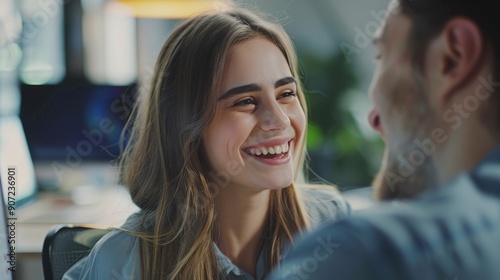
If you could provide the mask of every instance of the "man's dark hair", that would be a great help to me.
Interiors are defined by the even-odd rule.
[[[500,29],[500,1],[496,0],[398,0],[403,13],[409,16],[413,22],[413,29],[411,35],[411,43],[415,51],[423,51],[431,39],[438,35],[444,26],[450,19],[461,16],[470,19],[477,24],[485,39],[493,44],[496,58],[496,68],[498,68],[500,60],[500,36],[498,36]]]
[[[421,69],[424,54],[429,42],[441,32],[447,22],[453,18],[458,17],[463,17],[468,18],[476,23],[486,41],[493,45],[495,61],[493,76],[493,81],[498,81],[500,77],[500,0],[398,0],[403,14],[408,15],[412,21],[413,25],[409,40],[409,45],[414,55],[414,61],[417,67]],[[500,98],[497,99],[500,104]]]

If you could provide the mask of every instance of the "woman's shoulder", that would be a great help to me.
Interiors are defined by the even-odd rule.
[[[122,254],[130,254],[138,241],[138,237],[135,236],[128,232],[121,229],[114,229],[108,233],[101,238],[95,245],[92,251],[94,254],[101,255],[107,255],[111,254],[115,255]]]
[[[105,255],[110,254],[130,254],[133,250],[136,245],[138,246],[139,238],[132,233],[136,232],[138,227],[137,225],[139,217],[137,213],[128,217],[126,222],[119,228],[115,228],[101,238],[94,246],[92,253],[97,254],[101,254]]]
[[[350,206],[343,198],[338,190],[333,186],[325,185],[301,184],[300,187],[306,209],[311,219],[312,225],[318,224],[322,222],[334,219],[342,218],[350,215]]]
[[[94,246],[89,254],[74,265],[67,271],[63,278],[64,280],[81,279],[123,279],[117,276],[132,275],[139,275],[139,268],[136,264],[140,264],[139,259],[139,238],[130,233],[126,230],[120,229],[113,229],[102,237]]]

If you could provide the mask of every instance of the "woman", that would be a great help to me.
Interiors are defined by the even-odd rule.
[[[175,29],[162,48],[157,63],[150,93],[139,100],[131,137],[122,161],[123,183],[128,186],[133,200],[141,208],[140,212],[131,216],[121,230],[115,230],[100,240],[88,257],[80,262],[65,276],[69,279],[260,279],[275,266],[286,252],[293,236],[325,219],[335,218],[346,214],[347,206],[330,190],[300,189],[295,183],[301,176],[305,152],[306,104],[296,67],[296,58],[290,40],[278,25],[268,22],[248,11],[236,9],[229,11],[203,14],[187,20]]]

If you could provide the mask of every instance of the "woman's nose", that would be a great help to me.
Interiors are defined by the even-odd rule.
[[[261,113],[261,119],[260,124],[261,128],[265,131],[278,131],[283,130],[289,126],[290,126],[290,120],[289,116],[285,113],[279,104],[272,104],[265,109]]]

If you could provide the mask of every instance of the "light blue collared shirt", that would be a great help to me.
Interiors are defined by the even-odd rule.
[[[140,279],[141,272],[140,261],[139,239],[123,231],[118,230],[115,230],[105,235],[94,247],[90,254],[71,267],[66,273],[63,278],[65,280],[88,279],[95,280],[135,280]],[[330,191],[303,189],[304,195],[305,205],[311,219],[311,224],[313,228],[326,221],[347,216],[350,212],[350,206],[338,195]],[[261,251],[256,266],[256,279],[249,274],[231,262],[231,260],[221,252],[217,245],[214,242],[214,247],[220,268],[221,275],[226,279],[231,280],[260,280],[264,278],[268,271],[265,270],[264,255],[264,247]],[[125,229],[134,229],[138,214],[133,214],[122,227]],[[284,248],[282,255],[282,259],[287,253],[289,248]]]

